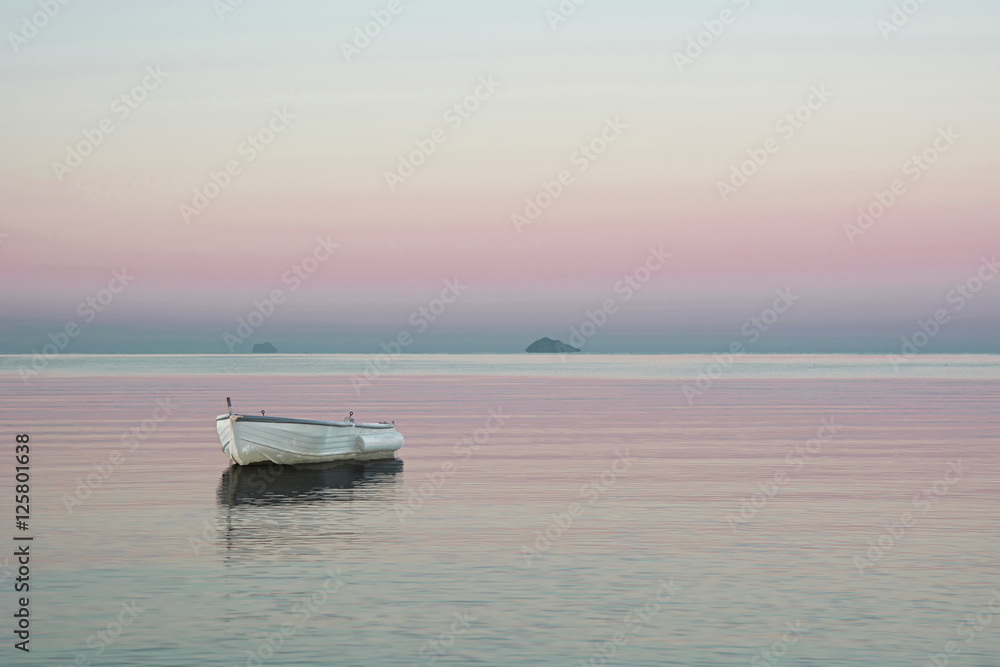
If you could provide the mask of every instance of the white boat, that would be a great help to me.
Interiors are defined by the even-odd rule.
[[[230,413],[217,417],[217,429],[224,453],[236,464],[243,465],[271,462],[281,465],[294,465],[335,461],[363,461],[395,458],[395,454],[404,444],[403,436],[396,429],[394,423],[355,423],[352,412],[348,421],[324,421],[266,416],[263,410],[261,416],[236,414],[232,412],[231,402],[227,397]]]

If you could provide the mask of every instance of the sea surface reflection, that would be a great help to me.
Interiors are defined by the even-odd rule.
[[[267,560],[271,557],[306,561],[329,558],[333,553],[368,547],[394,526],[389,519],[392,514],[390,502],[394,500],[396,481],[402,478],[403,460],[394,459],[375,462],[305,466],[233,466],[223,471],[217,490],[218,515],[215,521],[217,542],[226,563]]]
[[[318,503],[332,501],[375,500],[385,499],[385,493],[357,493],[362,490],[372,490],[379,485],[393,484],[395,476],[403,471],[403,461],[398,459],[387,460],[358,463],[342,463],[295,466],[262,465],[246,466],[233,465],[224,471],[219,482],[217,497],[220,506],[231,507],[246,505],[260,506],[293,503]]]
[[[457,355],[423,359],[427,374],[387,374],[358,396],[348,376],[297,372],[311,361],[292,359],[288,375],[256,373],[264,363],[280,368],[281,358],[139,358],[116,361],[61,358],[28,384],[0,368],[0,430],[31,435],[31,628],[31,654],[1,650],[0,665],[204,666],[417,665],[569,665],[606,663],[623,666],[834,665],[893,667],[929,664],[929,655],[970,667],[997,667],[1000,643],[996,617],[968,640],[967,617],[986,612],[1000,584],[998,421],[1000,361],[970,356],[919,360],[945,377],[871,378],[870,358],[811,357],[750,359],[727,377],[688,402],[684,389],[697,375],[671,380],[694,362],[706,369],[713,359],[592,358],[571,361],[584,377],[472,374]],[[226,395],[278,415],[354,414],[396,421],[407,439],[398,461],[287,468],[230,467],[215,433],[215,418]],[[133,450],[121,441],[168,399],[177,409]],[[132,603],[143,612],[106,647],[95,642]],[[765,659],[791,623],[805,632],[780,660]],[[0,557],[0,584],[14,585],[14,549]],[[0,470],[0,488],[13,489],[15,470],[11,459]],[[514,361],[475,358],[476,365],[510,369]],[[678,591],[666,603],[656,597],[671,580]],[[949,486],[942,482],[959,461],[963,475]],[[832,438],[813,440],[830,423],[839,427]],[[456,615],[473,623],[452,637]],[[904,533],[894,527],[906,512],[914,519]],[[503,427],[488,433],[496,414],[504,415]],[[632,462],[624,472],[614,464],[623,454]],[[217,375],[205,374],[210,367],[237,369]],[[637,377],[615,379],[629,365]]]

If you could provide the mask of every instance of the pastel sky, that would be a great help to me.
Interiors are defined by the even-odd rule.
[[[949,296],[999,251],[1000,156],[1000,4],[985,0],[930,1],[908,18],[889,0],[792,1],[590,0],[557,24],[560,0],[283,1],[175,0],[71,2],[6,0],[0,11],[0,352],[31,353],[73,320],[83,327],[67,352],[226,352],[223,336],[275,289],[286,298],[237,352],[266,339],[284,351],[373,352],[405,330],[415,334],[411,351],[519,351],[541,335],[564,339],[609,298],[618,309],[584,346],[587,352],[672,352],[726,350],[747,322],[773,305],[776,291],[791,289],[799,301],[754,343],[752,351],[892,351],[940,308],[950,317],[925,350],[1000,352],[1000,275],[961,307]],[[447,279],[468,287],[425,331],[416,331],[410,316],[439,297]],[[124,268],[135,278],[89,323],[77,309]],[[615,285],[645,264],[652,246],[672,255],[627,302]],[[314,252],[319,237],[340,246],[293,292],[286,274]],[[560,195],[528,226],[512,222],[565,169],[570,176]],[[864,231],[846,229],[898,179],[896,201]],[[386,178],[421,143],[435,147],[413,174],[390,187]],[[721,195],[719,186],[752,155],[767,158],[741,186]],[[347,58],[343,50],[375,12],[388,24]],[[602,135],[609,122],[621,129],[593,161],[577,151]],[[473,112],[448,112],[479,89]],[[68,170],[68,150],[82,144],[87,155]],[[195,215],[196,194],[206,189],[217,195]],[[251,136],[274,140],[257,150],[246,143]],[[677,60],[700,35],[705,46]],[[907,161],[926,152],[926,171]],[[212,174],[229,184],[213,191]],[[219,178],[231,162],[239,173]]]

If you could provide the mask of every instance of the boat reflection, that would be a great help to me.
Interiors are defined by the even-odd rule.
[[[233,465],[223,472],[217,492],[219,506],[232,507],[243,505],[261,506],[294,503],[311,503],[331,501],[348,501],[363,498],[377,499],[383,496],[376,488],[368,488],[393,482],[395,475],[403,470],[403,461],[396,459],[378,461],[300,466],[254,465],[250,466]],[[357,493],[363,489],[374,493]],[[348,490],[345,494],[337,490]]]
[[[311,466],[232,466],[223,472],[217,491],[218,515],[213,537],[218,540],[225,563],[259,562],[263,559],[335,559],[346,550],[369,549],[395,531],[399,524],[394,507],[397,475],[403,471],[403,461],[393,459],[373,462]]]

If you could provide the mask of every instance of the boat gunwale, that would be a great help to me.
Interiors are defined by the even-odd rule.
[[[292,418],[273,417],[235,414],[231,415],[219,415],[216,421],[230,420],[263,423],[290,424],[315,425],[335,427],[351,427],[381,430],[395,429],[395,424],[342,422],[338,422]]]

